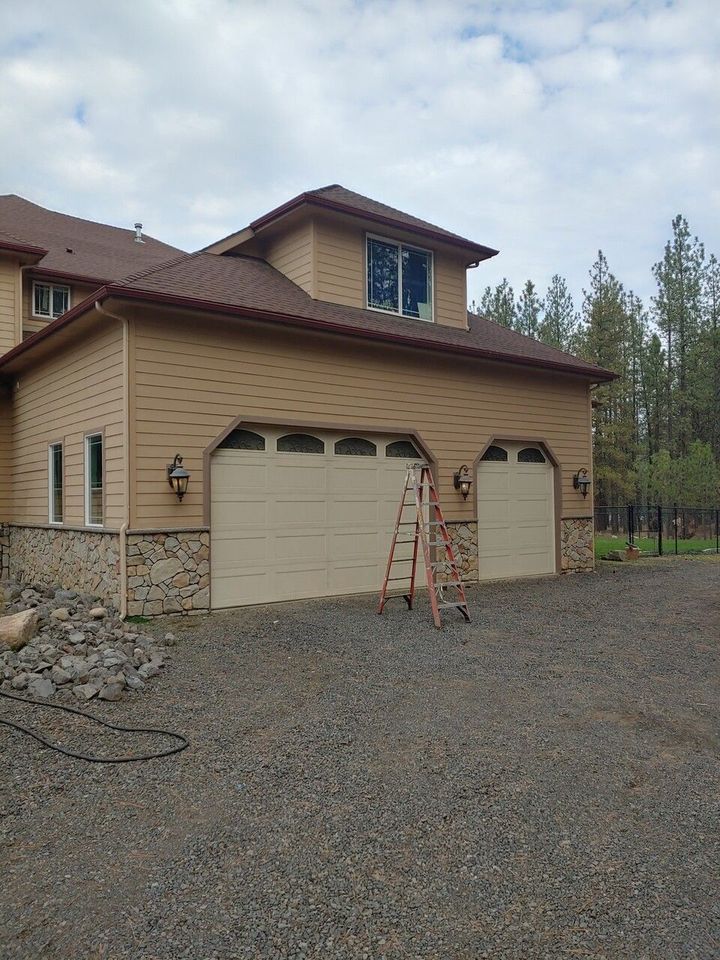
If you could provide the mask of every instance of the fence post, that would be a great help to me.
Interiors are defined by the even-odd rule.
[[[720,510],[716,509],[715,513],[716,527],[716,553],[720,554]]]
[[[634,543],[634,505],[628,503],[627,512],[627,542],[631,544]]]
[[[658,555],[661,556],[663,555],[663,526],[662,506],[658,504],[657,511],[658,537]]]
[[[674,540],[675,550],[675,555],[678,555],[678,510],[677,503],[675,503],[673,509]]]

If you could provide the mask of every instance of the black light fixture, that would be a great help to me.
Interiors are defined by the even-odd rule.
[[[181,503],[187,490],[190,473],[182,467],[183,458],[180,454],[176,454],[173,463],[167,466],[167,475],[169,484]]]
[[[583,499],[587,497],[591,483],[587,468],[581,468],[573,477],[573,487],[581,492]]]
[[[464,499],[468,497],[472,483],[472,478],[468,465],[463,464],[454,475],[454,487],[460,491]]]

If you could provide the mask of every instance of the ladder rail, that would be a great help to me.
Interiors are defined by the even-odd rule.
[[[388,598],[388,583],[409,580],[409,592],[403,595],[409,609],[413,608],[417,582],[417,565],[420,549],[423,557],[428,591],[434,625],[440,629],[442,625],[440,610],[452,608],[459,610],[466,622],[470,620],[464,587],[430,467],[428,463],[416,463],[407,465],[404,486],[394,529],[378,606],[378,614],[382,613]],[[398,544],[413,544],[412,557],[395,557],[395,551]],[[411,567],[410,572],[402,576],[392,576],[394,563],[409,563]],[[415,520],[403,520],[403,510],[414,505],[415,509]],[[410,530],[403,533],[408,539],[398,539],[401,527],[408,527],[414,524],[414,538],[409,540]],[[445,555],[441,561],[431,558],[431,548],[440,548]],[[449,571],[448,579],[438,582],[437,572],[440,567]],[[452,600],[444,594],[447,589],[457,591],[458,600]],[[408,493],[412,493],[412,500],[408,503]]]

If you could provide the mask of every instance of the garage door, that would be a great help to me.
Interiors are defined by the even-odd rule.
[[[479,580],[541,575],[555,573],[554,467],[540,446],[498,441],[496,445],[489,447],[478,467],[477,488]]]
[[[377,591],[381,585],[407,463],[422,458],[407,437],[370,435],[245,425],[232,433],[213,454],[211,464],[211,582],[212,607],[221,608],[257,603]]]

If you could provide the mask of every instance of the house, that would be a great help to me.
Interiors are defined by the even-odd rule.
[[[4,570],[27,581],[79,587],[119,604],[128,615],[194,612],[254,603],[375,591],[380,585],[407,461],[430,460],[466,581],[593,569],[591,502],[576,485],[578,470],[591,470],[591,388],[613,374],[467,312],[466,274],[497,251],[335,185],[302,194],[204,250],[189,255],[144,236],[44,210],[17,197],[0,198],[0,313],[2,409],[0,424],[0,514]],[[466,464],[473,482],[466,500],[455,484],[455,474]],[[178,469],[190,478],[169,482],[169,473]]]

